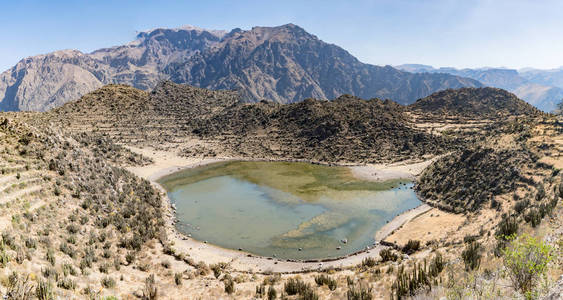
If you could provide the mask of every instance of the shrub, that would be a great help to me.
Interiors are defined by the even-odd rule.
[[[406,245],[402,248],[402,252],[403,252],[410,255],[411,254],[419,250],[420,246],[420,241],[418,240],[409,240]]]
[[[25,240],[25,244],[27,248],[37,249],[36,248],[36,240],[32,238],[28,238]]]
[[[130,264],[134,262],[135,260],[135,253],[133,252],[128,252],[125,257],[128,264]]]
[[[142,299],[145,300],[156,300],[158,297],[158,289],[156,285],[156,282],[154,274],[151,274],[150,276],[146,278],[145,282],[145,286],[143,290],[143,295]]]
[[[465,269],[468,270],[474,270],[479,268],[481,257],[480,251],[480,247],[481,247],[479,243],[475,241],[467,245],[463,252],[462,253],[462,257],[465,265]]]
[[[297,295],[297,294],[301,295],[307,290],[312,288],[307,284],[303,282],[300,278],[289,278],[284,284],[284,291],[289,295]]]
[[[209,266],[212,271],[213,271],[215,278],[219,278],[219,277],[225,268],[226,270],[227,264],[225,263],[218,263]]]
[[[496,236],[501,239],[505,239],[510,236],[517,233],[518,229],[518,223],[515,217],[506,217],[501,220],[501,221],[498,226],[499,227],[496,233]]]
[[[76,270],[74,268],[71,264],[66,263],[62,265],[62,268],[64,276],[68,276],[69,274],[73,276],[76,276],[77,274]]]
[[[513,288],[519,291],[527,297],[531,297],[531,294],[538,280],[547,270],[549,262],[553,259],[551,247],[545,243],[530,236],[524,235],[512,242],[510,247],[508,247],[503,251],[504,257],[504,264],[507,269]]]
[[[76,254],[75,250],[69,245],[65,242],[60,244],[60,251],[66,254],[72,258],[74,258]]]
[[[101,284],[102,286],[109,289],[114,288],[116,285],[116,281],[112,278],[107,276],[103,278],[102,277]]]
[[[0,251],[0,267],[4,268],[9,262],[11,258],[10,257],[8,253],[7,253],[5,249],[1,248]]]
[[[18,273],[14,271],[8,278],[7,293],[5,299],[9,299],[28,300],[32,299],[33,291],[32,293],[33,288],[29,281],[30,281],[29,276],[21,277]]]
[[[68,290],[74,290],[76,287],[76,282],[69,278],[67,278],[66,277],[61,279],[57,282],[57,286],[60,288],[62,288]]]
[[[445,263],[442,256],[440,252],[437,252],[434,258],[432,259],[430,263],[428,272],[430,276],[435,277],[436,277],[441,273],[445,266]]]
[[[226,293],[230,295],[230,294],[234,293],[235,289],[235,284],[233,280],[230,276],[226,276],[225,280],[224,281],[225,288],[224,288]]]
[[[175,283],[175,284],[179,286],[183,284],[182,283],[183,273],[179,272],[180,273],[175,273],[174,277]]]
[[[415,263],[411,275],[404,271],[404,266],[402,265],[399,267],[397,277],[395,282],[392,286],[392,293],[396,295],[398,299],[408,295],[413,295],[419,290],[424,287],[431,288],[431,278],[426,270],[426,261],[424,268],[419,264]]]
[[[314,279],[318,286],[327,285],[331,291],[333,291],[337,288],[337,284],[336,280],[333,279],[326,275],[322,274],[322,275],[317,276],[316,275]]]
[[[383,262],[390,261],[395,261],[398,259],[398,255],[394,253],[391,249],[388,248],[381,250],[380,253],[379,253],[381,257]]]
[[[529,210],[529,211],[524,217],[525,221],[529,223],[531,223],[532,227],[535,227],[541,223],[541,221],[542,217],[540,213],[536,208],[533,208]]]
[[[529,200],[527,199],[519,201],[514,205],[514,209],[517,213],[521,214],[529,205]]]
[[[347,299],[350,300],[372,300],[371,287],[366,288],[366,287],[361,284],[357,285],[359,286],[353,285],[349,286],[349,288],[347,292]]]
[[[276,289],[272,286],[270,286],[268,290],[267,299],[270,300],[275,300],[277,297],[277,293]]]
[[[36,288],[35,294],[38,299],[41,300],[54,300],[53,288],[51,283],[46,281],[40,280]]]
[[[375,259],[371,257],[367,257],[362,260],[362,267],[373,267],[377,264],[376,259]]]

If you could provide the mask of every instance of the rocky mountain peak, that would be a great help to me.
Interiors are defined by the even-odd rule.
[[[139,33],[135,41],[124,45],[101,49],[85,54],[75,50],[66,50],[26,59],[30,63],[20,64],[0,75],[0,110],[45,110],[75,99],[103,85],[113,83],[126,84],[144,90],[152,90],[162,79],[214,90],[238,90],[243,101],[256,102],[264,99],[281,103],[297,102],[310,97],[321,99],[333,99],[343,94],[350,94],[364,98],[389,98],[405,104],[444,88],[457,88],[465,86],[482,86],[478,81],[445,74],[413,74],[397,70],[391,66],[381,67],[362,63],[344,49],[324,42],[295,24],[287,24],[274,27],[254,27],[249,30],[236,29],[229,32],[203,29],[192,26],[168,29],[158,28]]]

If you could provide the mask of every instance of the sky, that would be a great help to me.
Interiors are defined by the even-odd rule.
[[[234,28],[250,29],[254,26],[273,26],[294,23],[327,42],[341,46],[363,62],[379,65],[393,65],[414,63],[462,68],[466,67],[555,68],[563,66],[563,1],[555,0],[417,0],[340,0],[260,1],[250,0],[212,1],[184,1],[104,0],[88,1],[84,0],[14,1],[0,0],[0,71],[8,69],[23,58],[62,49],[75,49],[86,52],[105,47],[123,44],[135,39],[137,32],[159,27],[178,27],[188,24],[204,28],[230,30]]]

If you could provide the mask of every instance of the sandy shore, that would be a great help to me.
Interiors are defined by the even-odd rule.
[[[166,215],[168,219],[166,230],[169,238],[177,252],[186,253],[196,262],[203,261],[209,264],[221,262],[229,262],[232,268],[239,271],[293,273],[311,271],[328,268],[344,268],[360,264],[367,257],[379,258],[379,251],[386,248],[378,243],[364,251],[333,260],[320,262],[290,261],[272,258],[256,256],[245,252],[228,249],[202,242],[188,237],[176,230],[174,224],[174,212],[170,205],[169,200],[166,196]],[[150,181],[165,194],[165,190],[156,182],[159,178],[183,169],[196,167],[216,162],[236,159],[240,158],[211,158],[207,159],[182,157],[170,152],[128,147],[132,151],[152,159],[154,163],[141,167],[133,167],[127,168],[133,173]],[[393,179],[413,179],[432,161],[427,161],[419,163],[411,164],[371,165],[350,167],[354,175],[365,180],[382,181]],[[376,233],[375,240],[379,242],[410,220],[430,209],[428,205],[423,204],[400,215],[387,224]]]

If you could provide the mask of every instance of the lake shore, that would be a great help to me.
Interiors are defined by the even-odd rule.
[[[282,273],[297,273],[315,271],[328,268],[346,268],[360,264],[364,259],[370,257],[379,258],[379,252],[387,247],[378,243],[410,220],[428,211],[430,207],[424,204],[403,213],[397,216],[378,231],[375,236],[376,243],[367,249],[359,252],[333,259],[304,261],[285,260],[268,257],[257,256],[246,252],[223,248],[193,239],[175,229],[175,212],[163,188],[157,183],[157,179],[184,169],[193,168],[216,162],[235,160],[249,160],[241,158],[187,158],[165,151],[127,147],[132,151],[152,159],[153,163],[145,166],[127,168],[133,173],[152,182],[164,194],[166,225],[167,235],[175,250],[179,253],[185,253],[196,262],[202,261],[208,264],[223,262],[229,263],[233,269],[244,272],[250,272],[267,273],[271,272]],[[409,164],[405,163],[352,166],[348,166],[354,176],[360,179],[375,181],[383,181],[395,179],[408,179],[413,180],[432,160]]]

